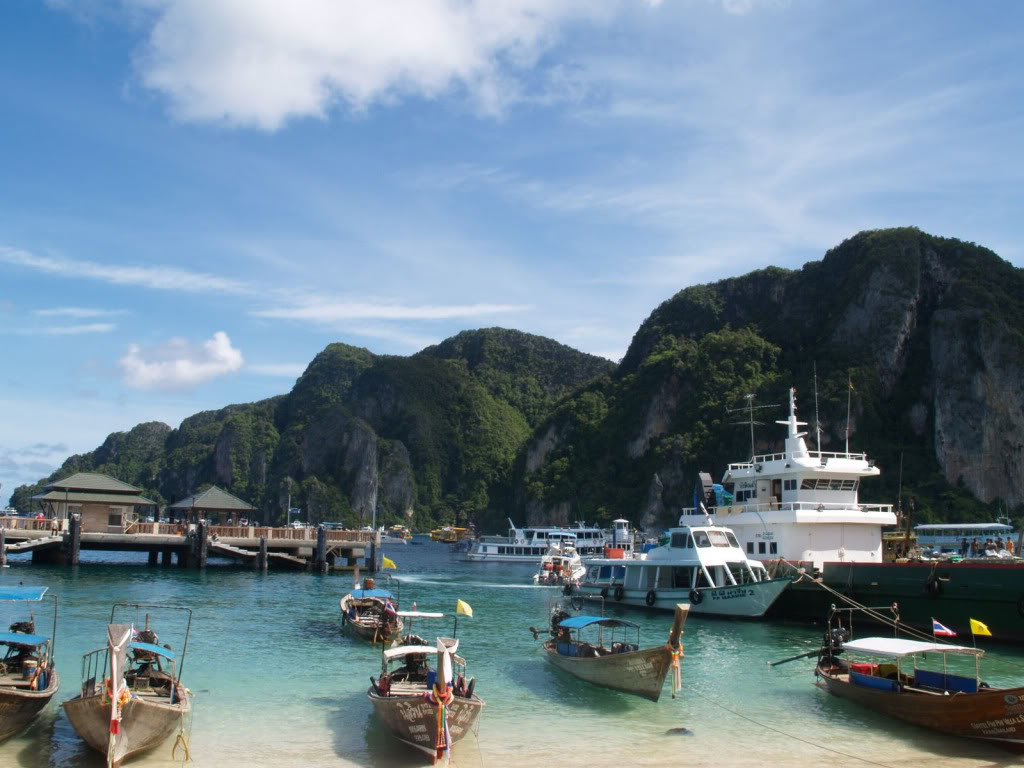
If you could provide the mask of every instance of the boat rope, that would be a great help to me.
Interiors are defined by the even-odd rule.
[[[891,768],[891,766],[820,744],[786,732],[756,720],[750,717],[738,712],[693,688],[689,688],[688,690],[710,703],[737,717],[778,734],[817,748],[845,757],[853,759],[882,768]]]
[[[682,686],[681,675],[680,659],[683,655],[683,650],[680,644],[673,648],[669,643],[666,643],[666,649],[671,654],[672,674],[673,672],[672,685],[672,699],[676,698],[677,693],[680,691]]]
[[[194,716],[194,709],[190,707],[189,714],[188,735],[186,735],[185,718],[184,710],[181,715],[181,722],[179,732],[172,748],[171,761],[175,760],[178,746],[181,745],[183,749],[183,755],[182,764],[191,761],[190,748],[189,744]],[[193,692],[186,688],[185,693],[186,696],[194,696]]]

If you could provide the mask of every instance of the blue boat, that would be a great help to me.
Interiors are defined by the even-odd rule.
[[[57,610],[57,597],[50,595],[54,602],[54,620],[51,637],[37,634],[34,615],[30,614],[29,619],[13,622],[7,632],[0,633],[0,648],[4,651],[0,663],[0,741],[21,732],[49,702],[59,688],[59,678],[53,662],[54,638],[56,634]],[[0,589],[0,601],[22,604],[42,601],[47,591],[47,587],[12,586]]]

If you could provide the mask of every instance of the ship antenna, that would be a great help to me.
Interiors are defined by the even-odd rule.
[[[755,455],[754,430],[754,425],[762,425],[763,422],[755,421],[753,411],[762,409],[778,407],[778,404],[770,404],[753,406],[753,401],[756,395],[752,393],[748,393],[743,398],[747,400],[747,404],[744,408],[726,409],[728,413],[735,413],[743,410],[747,411],[748,417],[746,421],[733,422],[737,425],[749,425],[750,429],[751,451],[751,461],[753,461]]]
[[[815,429],[817,441],[817,446],[819,459],[821,455],[821,432],[818,405],[818,395],[816,369],[816,360],[814,363],[814,384],[815,406]]]
[[[850,407],[853,388],[851,375],[848,369],[848,395],[847,414],[846,437],[846,455],[849,459],[849,443],[850,421]]]

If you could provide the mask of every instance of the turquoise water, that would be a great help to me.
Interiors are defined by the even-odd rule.
[[[444,544],[387,548],[387,554],[398,563],[403,607],[452,613],[458,597],[473,605],[474,618],[459,618],[460,651],[478,681],[476,691],[487,703],[477,735],[468,735],[455,749],[453,763],[458,766],[762,765],[779,762],[859,766],[871,764],[984,766],[1024,763],[1010,753],[891,722],[815,688],[810,659],[769,669],[766,662],[816,648],[821,631],[800,625],[691,619],[684,633],[683,692],[673,701],[668,689],[657,704],[590,686],[549,667],[527,627],[544,625],[555,590],[531,586],[532,569],[524,565],[466,563],[449,554]],[[81,654],[103,644],[111,606],[115,601],[183,604],[195,610],[182,682],[196,693],[190,740],[194,766],[215,768],[230,766],[422,766],[422,760],[408,748],[392,742],[375,718],[366,695],[369,675],[379,673],[380,652],[342,633],[338,601],[350,586],[350,576],[273,571],[264,575],[230,566],[213,565],[205,572],[149,567],[137,555],[82,553],[90,561],[78,567],[36,566],[16,558],[0,575],[0,584],[44,584],[61,597],[56,660],[62,683],[57,700],[73,697],[79,687]],[[105,760],[83,747],[56,702],[27,732],[0,745],[0,766],[100,768]],[[1024,680],[1024,653],[998,647],[985,656],[984,677],[995,685]],[[672,616],[630,610],[622,615],[640,623],[642,645],[664,643]],[[173,766],[171,742],[129,764],[140,767]],[[451,633],[452,621],[418,622],[414,630],[425,636]],[[178,651],[182,627],[168,621],[153,628]],[[49,618],[44,605],[37,610],[38,630],[48,632]],[[0,602],[0,623],[21,618]],[[690,734],[666,734],[672,728],[688,728]]]

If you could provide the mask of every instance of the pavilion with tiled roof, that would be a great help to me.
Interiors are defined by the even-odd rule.
[[[253,519],[257,508],[222,489],[216,486],[212,486],[206,490],[196,493],[173,504],[168,509],[175,518],[180,517],[194,523],[201,519],[206,519],[214,523],[225,524],[236,524],[240,518]]]
[[[103,474],[80,472],[44,486],[44,492],[33,496],[33,500],[40,502],[48,517],[62,519],[75,514],[80,515],[83,532],[120,532],[132,518],[137,518],[139,507],[154,507],[157,503],[143,496],[141,489]]]

